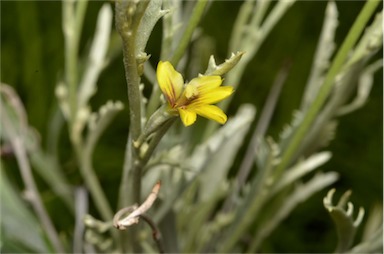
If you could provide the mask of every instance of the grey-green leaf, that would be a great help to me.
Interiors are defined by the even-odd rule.
[[[331,189],[326,196],[323,201],[325,207],[329,213],[335,223],[338,237],[338,244],[336,248],[335,252],[339,253],[346,252],[351,246],[353,242],[357,228],[360,224],[364,216],[364,208],[360,207],[356,220],[353,217],[353,205],[351,202],[347,202],[351,194],[351,191],[346,191],[340,199],[337,205],[333,205],[332,199],[336,189]]]
[[[213,55],[212,54],[209,60],[208,67],[204,75],[216,75],[221,76],[228,72],[233,68],[234,68],[244,54],[245,52],[238,51],[235,55],[233,52],[230,58],[225,60],[225,62],[219,65],[217,65]]]
[[[138,28],[135,44],[136,44],[136,52],[139,53],[144,52],[147,43],[152,31],[158,20],[168,12],[167,10],[162,10],[161,7],[162,4],[162,0],[153,0],[151,1],[150,1],[141,20],[140,24]]]
[[[11,185],[9,180],[6,176],[2,169],[1,170],[0,184],[1,204],[1,211],[2,217],[1,224],[3,236],[1,241],[8,238],[7,242],[2,242],[2,248],[10,244],[15,244],[22,245],[30,251],[33,251],[37,253],[48,253],[52,251],[47,245],[43,231],[34,215],[31,214],[26,204],[20,199],[20,195]],[[0,168],[3,168],[2,164]]]
[[[190,160],[191,167],[195,168],[199,171],[203,171],[200,176],[201,182],[200,188],[202,201],[208,199],[214,192],[217,187],[225,178],[230,167],[232,166],[235,155],[236,155],[244,137],[255,115],[255,108],[250,105],[244,105],[239,110],[236,116],[228,121],[228,123],[224,126],[213,136],[205,143],[199,146],[193,155]]]

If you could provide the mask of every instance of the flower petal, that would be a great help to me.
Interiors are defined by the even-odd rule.
[[[191,110],[180,108],[178,108],[179,113],[182,121],[185,126],[189,126],[193,124],[196,120],[197,116],[195,112]]]
[[[190,86],[194,86],[198,88],[199,93],[205,93],[211,90],[220,86],[222,82],[222,80],[220,76],[200,76],[202,77],[195,78],[190,81],[187,86],[192,85]]]
[[[205,105],[198,107],[192,109],[197,113],[197,114],[201,116],[215,121],[221,124],[223,124],[227,121],[227,117],[225,113],[218,107],[214,105]]]
[[[198,98],[197,98],[190,104],[193,105],[214,104],[230,96],[234,91],[233,87],[229,86],[222,86],[214,89],[208,92],[199,94]]]
[[[183,83],[184,83],[182,75],[175,70],[170,62],[164,62],[160,61],[158,64],[157,69],[157,80],[159,84],[160,88],[166,97],[169,103],[173,106],[175,102],[180,95],[182,91],[183,87]]]

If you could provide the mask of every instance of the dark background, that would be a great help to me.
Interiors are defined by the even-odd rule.
[[[43,147],[47,141],[48,124],[57,108],[54,90],[58,80],[62,78],[64,63],[64,47],[61,20],[61,1],[1,1],[1,81],[13,86],[19,94],[27,110],[30,124],[40,132]],[[234,113],[241,103],[255,103],[259,113],[270,87],[281,65],[288,59],[292,62],[292,67],[274,116],[268,134],[277,139],[283,125],[291,121],[292,111],[299,107],[305,84],[307,80],[321,29],[326,5],[326,1],[299,1],[291,8],[277,25],[248,66],[228,113]],[[382,94],[382,70],[375,77],[375,83],[367,104],[362,108],[340,119],[336,137],[328,148],[333,154],[332,159],[320,170],[327,171],[336,171],[340,173],[340,180],[334,185],[337,189],[336,199],[347,189],[353,189],[352,201],[356,207],[363,206],[368,217],[373,203],[382,203],[383,194],[382,147],[383,136],[382,125],[383,119]],[[322,199],[326,194],[326,189],[299,206],[266,241],[263,250],[267,252],[331,252],[335,246],[336,237],[332,223],[322,204]],[[120,177],[129,119],[126,108],[107,130],[97,147],[94,159],[95,167],[108,196],[113,200]],[[227,57],[227,47],[234,20],[242,1],[214,1],[201,23],[203,34],[209,38],[214,49],[212,53],[220,63]],[[121,53],[112,62],[101,75],[98,84],[98,91],[91,101],[94,111],[109,99],[120,100],[127,106],[126,88]],[[362,7],[364,1],[337,1],[340,25],[337,31],[336,41],[339,46]],[[81,179],[77,170],[64,127],[60,145],[63,168],[73,184],[81,184]],[[97,13],[103,2],[95,1],[89,3],[81,41],[80,55],[84,55],[89,48],[91,36],[93,35]],[[150,61],[155,64],[158,60],[161,38],[161,25],[157,25],[146,50],[152,55]],[[22,186],[13,159],[7,159],[7,173],[14,182]],[[55,210],[61,205],[55,197],[43,195],[51,211]],[[60,220],[55,222],[64,229],[68,229],[68,220],[60,216]],[[44,192],[46,186],[41,184],[40,189]]]

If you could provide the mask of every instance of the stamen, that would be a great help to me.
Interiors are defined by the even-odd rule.
[[[188,100],[191,100],[197,97],[199,93],[197,88],[196,86],[188,85],[187,85],[185,89],[185,95]]]

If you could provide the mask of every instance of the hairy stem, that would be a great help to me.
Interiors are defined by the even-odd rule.
[[[149,2],[147,1],[143,1],[136,4],[134,1],[116,1],[116,27],[122,39],[123,45],[123,58],[128,92],[128,96],[130,112],[130,135],[132,139],[132,143],[138,139],[141,133],[141,94],[139,86],[140,78],[138,73],[136,45],[135,46],[137,30],[141,19]],[[141,190],[141,168],[131,164],[133,171],[132,187],[131,194],[132,202],[140,202]],[[132,158],[135,165],[137,160],[137,149],[133,146],[132,153]]]

